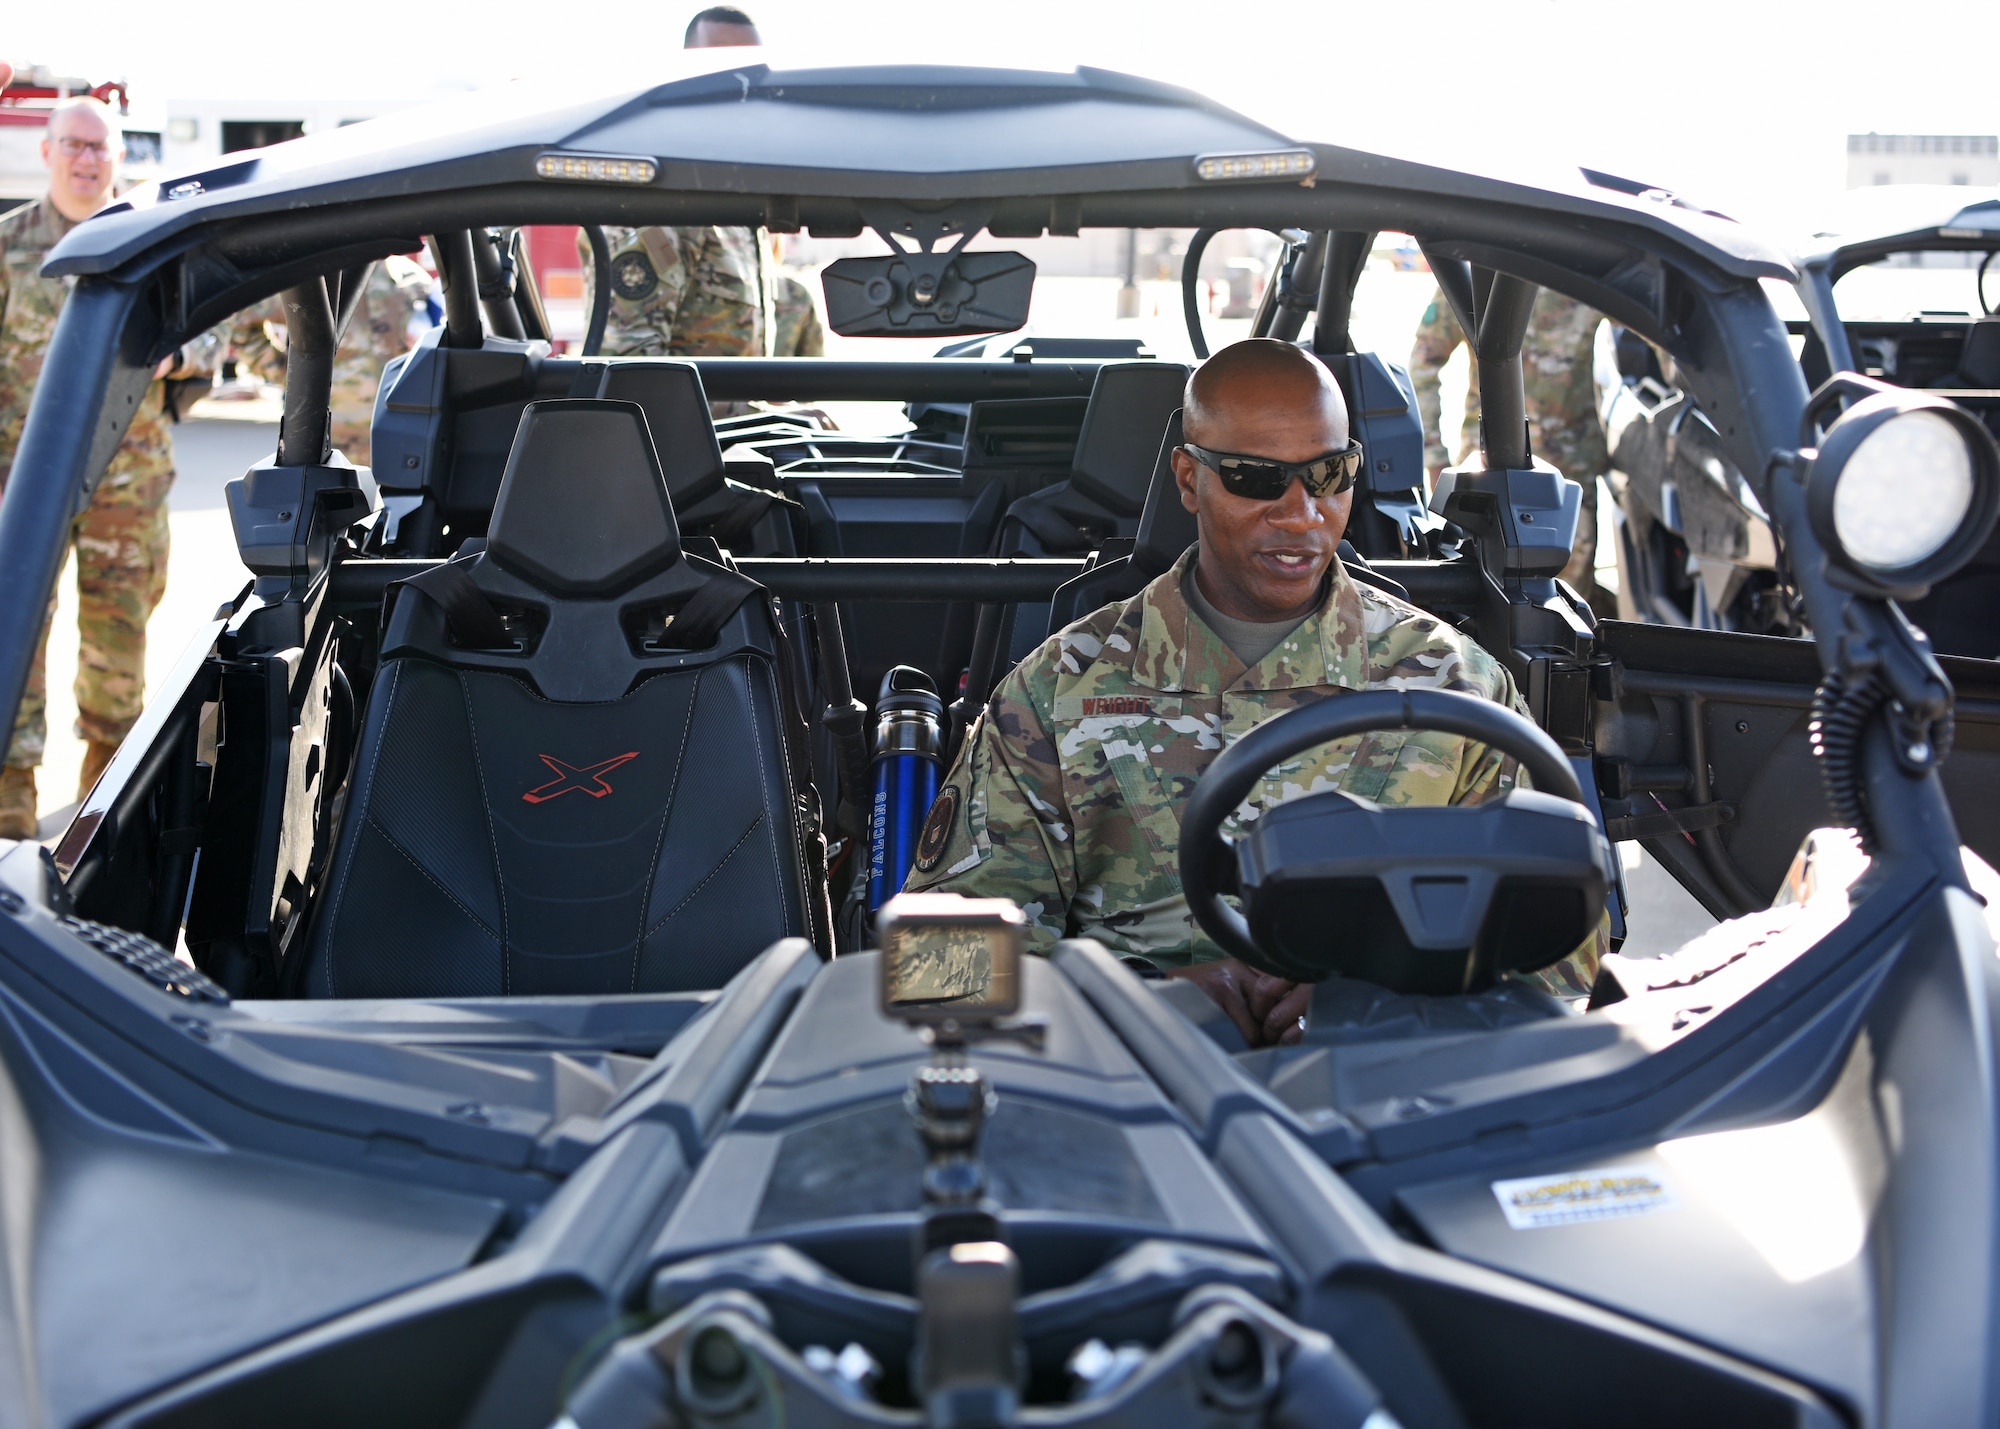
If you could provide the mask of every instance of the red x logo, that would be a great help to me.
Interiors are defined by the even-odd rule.
[[[523,800],[532,804],[538,804],[574,791],[580,791],[599,799],[614,791],[602,776],[638,757],[635,750],[589,766],[581,767],[572,766],[554,757],[544,754],[537,756],[558,778],[524,793]]]

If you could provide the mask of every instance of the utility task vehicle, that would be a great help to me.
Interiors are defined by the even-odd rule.
[[[229,492],[248,585],[223,601],[56,847],[0,851],[2,1388],[12,1418],[45,1424],[706,1425],[1985,1425],[1995,1418],[2000,1176],[1994,946],[1975,886],[2000,851],[2000,666],[1934,657],[1895,604],[1945,580],[1988,538],[2000,484],[1988,436],[1942,398],[1842,372],[1813,397],[1761,281],[1795,277],[1788,258],[1730,222],[1583,179],[1546,188],[1291,140],[1183,91],[1103,71],[771,67],[758,55],[702,53],[717,70],[538,111],[511,90],[271,149],[147,188],[69,235],[46,270],[74,282],[0,510],[0,709],[14,710],[69,526],[161,356],[240,309],[285,294],[290,359],[279,447]],[[883,239],[824,275],[833,328],[952,340],[1019,327],[1034,279],[1027,248],[1095,228],[1275,229],[1292,248],[1260,327],[1311,346],[1343,385],[1366,456],[1349,568],[1474,634],[1514,671],[1534,717],[1435,692],[1351,694],[1269,723],[1222,755],[1185,812],[1181,872],[1202,925],[1244,959],[1318,984],[1302,1045],[1245,1051],[1191,986],[1143,979],[1089,941],[1023,960],[1012,908],[925,898],[854,908],[872,792],[864,694],[884,690],[887,755],[925,757],[903,723],[955,739],[1015,646],[1161,573],[1192,537],[1168,478],[1182,369],[1128,353],[1041,341],[998,358],[666,360],[552,356],[515,226],[721,224]],[[1579,491],[1525,446],[1519,342],[1539,285],[1585,301],[1662,349],[1776,532],[1811,641],[1598,620],[1560,583]],[[1475,341],[1487,430],[1482,454],[1426,491],[1415,406],[1395,367],[1350,343],[1352,299],[1377,231],[1413,234]],[[1382,810],[1334,794],[1293,800],[1230,843],[1225,818],[1262,771],[1325,739],[1465,731],[1522,759],[1538,789],[1466,810]],[[368,473],[327,447],[330,358],[370,262],[430,243],[445,277],[447,322],[387,374]],[[1623,913],[1612,844],[1637,840],[1725,923],[1666,960],[1611,959],[1585,1010],[1510,981]],[[781,404],[712,420],[711,403],[910,403],[908,432],[846,437]]]
[[[2000,194],[1988,190],[1912,185],[1855,190],[1846,195],[1839,218],[1799,251],[1796,289],[1809,318],[1788,321],[1809,387],[1843,370],[1947,397],[2000,434],[2000,266]],[[1782,567],[1782,544],[1757,493],[1696,401],[1643,338],[1624,332],[1617,342],[1618,385],[1605,390],[1601,404],[1619,503],[1619,612],[1631,619],[1762,633],[1799,634],[1806,618]],[[2000,656],[2000,551],[1986,551],[1907,610],[1939,651],[1988,659]]]

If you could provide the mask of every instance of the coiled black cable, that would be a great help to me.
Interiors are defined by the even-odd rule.
[[[1863,736],[1869,720],[1888,698],[1878,671],[1870,670],[1852,685],[1838,672],[1829,673],[1815,693],[1809,730],[1810,746],[1819,765],[1829,802],[1838,823],[1855,829],[1865,853],[1876,853],[1876,841],[1863,796],[1862,758]]]
[[[1942,718],[1934,722],[1932,729],[1932,737],[1933,753],[1931,761],[1933,765],[1941,765],[1950,754],[1955,744],[1955,712],[1947,711]]]

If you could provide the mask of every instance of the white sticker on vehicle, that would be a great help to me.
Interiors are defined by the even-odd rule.
[[[1679,1201],[1661,1174],[1650,1167],[1634,1165],[1604,1168],[1492,1182],[1492,1189],[1511,1228],[1534,1229],[1676,1209]]]

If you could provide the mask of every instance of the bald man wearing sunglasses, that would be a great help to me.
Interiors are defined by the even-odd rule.
[[[1265,720],[1316,700],[1371,688],[1447,688],[1525,709],[1509,671],[1473,641],[1429,614],[1349,577],[1337,556],[1362,462],[1340,391],[1320,362],[1292,344],[1254,338],[1217,352],[1190,379],[1184,401],[1185,444],[1171,455],[1182,502],[1196,517],[1199,541],[1134,599],[1101,609],[1052,637],[999,684],[933,806],[906,887],[1012,898],[1028,914],[1030,946],[1045,953],[1059,937],[1094,937],[1122,955],[1198,983],[1255,1046],[1298,1039],[1308,990],[1231,961],[1193,922],[1178,879],[1180,816],[1197,781],[1223,747]],[[1285,799],[1335,788],[1387,805],[1475,803],[1513,785],[1514,762],[1473,740],[1427,731],[1384,731],[1327,745],[1273,771],[1243,806],[1250,818]],[[1583,994],[1595,972],[1588,949],[1538,977],[1553,992]]]

